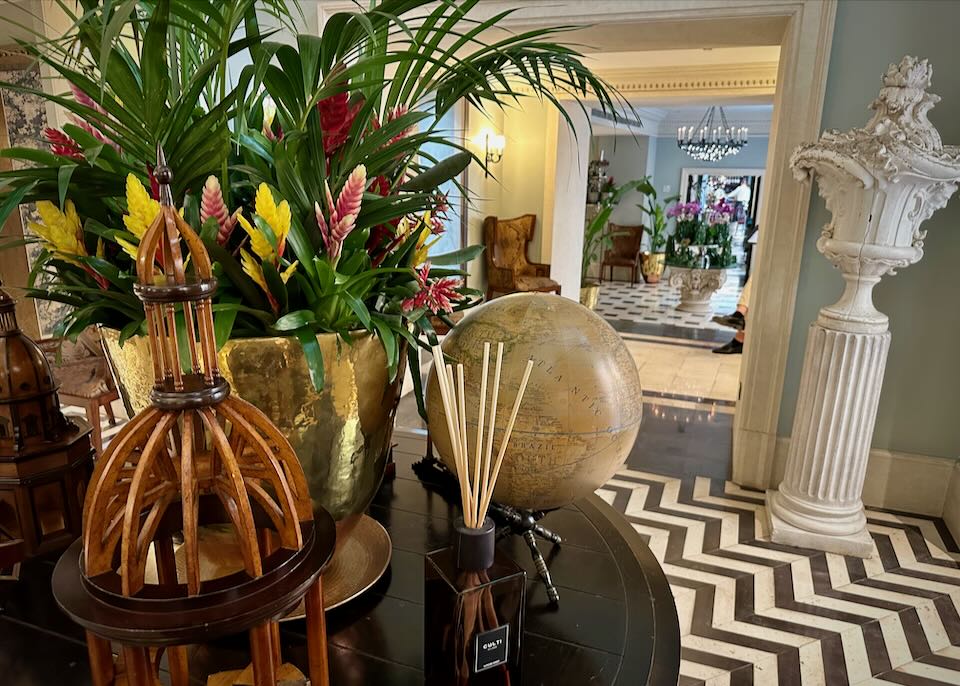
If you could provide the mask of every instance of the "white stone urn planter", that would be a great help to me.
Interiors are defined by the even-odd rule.
[[[711,304],[711,299],[714,293],[722,287],[726,280],[726,269],[689,268],[672,266],[668,266],[669,275],[668,282],[670,286],[680,288],[681,300],[676,309],[682,311],[696,313],[708,313],[712,311]]]

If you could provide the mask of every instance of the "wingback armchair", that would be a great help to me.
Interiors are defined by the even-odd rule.
[[[527,292],[532,291],[560,293],[560,284],[550,278],[550,265],[531,262],[527,256],[527,248],[534,235],[536,215],[526,214],[512,219],[500,219],[494,216],[485,217],[483,228],[488,287],[486,296],[489,301],[495,293]]]
[[[631,269],[631,284],[635,285],[638,281],[638,276],[641,260],[641,245],[644,229],[642,225],[633,226],[610,223],[608,227],[608,234],[611,238],[612,244],[610,248],[606,250],[601,263],[600,276],[602,282],[604,269],[609,266],[610,272],[610,280],[613,281],[613,267],[627,267]]]

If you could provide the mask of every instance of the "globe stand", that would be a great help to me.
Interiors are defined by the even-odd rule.
[[[558,546],[562,543],[562,539],[559,535],[537,523],[540,519],[546,515],[546,511],[535,511],[515,508],[491,501],[490,510],[495,519],[505,520],[506,525],[498,530],[497,535],[498,540],[509,535],[520,535],[530,549],[532,559],[545,588],[550,603],[555,605],[559,603],[559,592],[554,584],[545,560],[538,546],[537,536]]]
[[[497,529],[497,539],[500,540],[511,535],[520,535],[529,548],[537,573],[544,585],[548,599],[553,606],[559,604],[559,593],[553,581],[544,557],[538,546],[537,537],[559,546],[562,542],[562,537],[538,523],[548,512],[516,508],[491,501],[489,509],[489,513],[499,525]],[[413,465],[413,469],[418,478],[429,488],[435,490],[450,502],[460,502],[459,486],[455,475],[440,461],[433,457],[428,447],[428,453],[424,458]]]

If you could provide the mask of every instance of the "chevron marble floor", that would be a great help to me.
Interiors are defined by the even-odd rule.
[[[763,494],[720,480],[703,478],[679,479],[625,469],[597,492],[624,514],[659,558],[672,588],[680,618],[682,654],[680,686],[707,685],[886,685],[946,686],[960,683],[960,551],[940,520],[873,510],[867,511],[869,528],[878,549],[875,557],[865,560],[779,545],[769,541]]]
[[[675,598],[681,627],[681,686],[890,686],[960,686],[960,550],[940,519],[868,509],[869,531],[876,542],[876,555],[866,560],[780,545],[769,541],[763,494],[717,478],[695,477],[678,478],[625,468],[597,492],[623,514],[646,541],[664,568]],[[669,429],[671,420],[657,418],[648,413],[648,435],[659,420]],[[646,444],[639,443],[628,463],[636,466]],[[103,423],[105,444],[120,429]],[[69,407],[65,413],[82,417],[82,409]],[[678,434],[678,441],[694,440],[692,433]],[[120,418],[126,416],[119,404],[115,407]]]

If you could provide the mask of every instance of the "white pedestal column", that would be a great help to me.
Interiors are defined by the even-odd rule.
[[[927,62],[906,56],[899,65],[889,65],[879,97],[871,106],[876,114],[865,127],[844,133],[827,131],[818,143],[799,147],[790,163],[798,179],[817,178],[819,191],[833,216],[817,242],[818,250],[842,272],[847,286],[838,303],[822,308],[817,321],[810,326],[785,474],[778,490],[767,493],[772,541],[867,558],[875,548],[868,532],[861,498],[890,340],[887,317],[873,307],[872,290],[881,277],[922,259],[924,233],[919,227],[955,193],[960,175],[960,149],[944,146],[925,114],[940,98],[926,92],[933,72]]]

